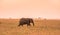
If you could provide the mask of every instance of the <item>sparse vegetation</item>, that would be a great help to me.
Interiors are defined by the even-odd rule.
[[[19,19],[0,19],[0,35],[60,35],[60,20],[35,20],[37,19],[34,20],[35,26],[27,27],[27,25],[25,25],[22,27],[18,27],[19,21]]]

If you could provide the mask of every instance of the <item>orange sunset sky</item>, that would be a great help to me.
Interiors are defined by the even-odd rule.
[[[30,17],[34,18],[41,17],[49,19],[60,19],[60,0],[0,0],[0,18],[10,18],[8,17],[15,18],[26,17]]]

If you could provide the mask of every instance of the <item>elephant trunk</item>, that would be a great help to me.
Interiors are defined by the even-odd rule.
[[[33,19],[30,19],[30,22],[33,23],[33,27],[34,26],[34,22]]]
[[[32,19],[33,27],[34,25],[34,21]]]
[[[34,27],[34,23],[33,21],[33,25]]]

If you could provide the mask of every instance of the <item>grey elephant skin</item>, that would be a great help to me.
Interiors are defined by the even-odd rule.
[[[31,22],[32,23],[34,27],[34,22],[32,18],[21,18],[19,22],[19,25],[17,26],[22,26],[26,24],[28,25],[26,26],[31,26]]]

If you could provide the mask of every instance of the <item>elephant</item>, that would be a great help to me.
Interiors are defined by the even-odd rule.
[[[21,18],[19,22],[19,25],[17,26],[22,26],[26,24],[28,25],[26,26],[31,26],[30,22],[31,23],[32,23],[34,27],[34,22],[32,18]]]

